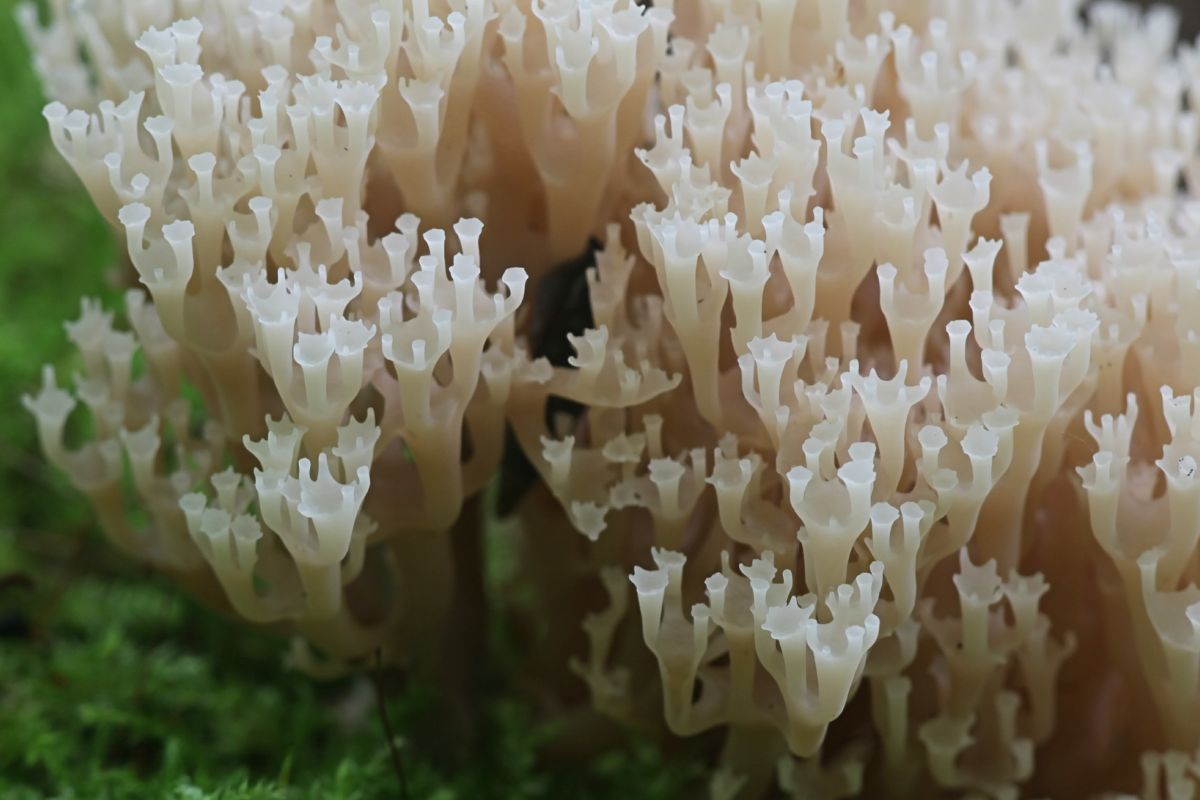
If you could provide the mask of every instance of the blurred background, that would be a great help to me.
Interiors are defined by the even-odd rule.
[[[563,773],[537,761],[536,750],[555,731],[529,720],[517,702],[497,697],[484,712],[490,746],[474,752],[470,763],[439,763],[422,752],[420,722],[431,701],[429,687],[408,686],[394,676],[359,675],[323,685],[282,667],[286,642],[236,626],[195,605],[161,578],[118,559],[95,533],[86,505],[38,455],[31,419],[20,404],[20,395],[36,388],[42,363],[50,360],[64,377],[74,369],[61,322],[75,317],[83,296],[100,296],[111,309],[119,307],[119,292],[108,278],[119,256],[113,239],[76,179],[50,146],[40,111],[44,101],[28,63],[29,55],[14,22],[12,0],[0,0],[0,214],[0,798],[80,797],[185,798],[396,797],[404,786],[413,798],[676,797],[694,785],[703,768],[638,741],[582,770]],[[1181,15],[1181,37],[1192,41],[1200,31],[1200,0],[1173,0]],[[382,719],[388,714],[403,768],[397,770]]]

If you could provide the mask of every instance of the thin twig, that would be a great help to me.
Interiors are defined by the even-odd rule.
[[[381,649],[377,648],[375,652],[376,664],[374,670],[369,671],[375,690],[378,711],[382,722],[394,770],[399,784],[401,800],[407,800],[409,796],[406,775],[402,758],[397,746],[387,709],[380,672],[382,668],[382,656]]]

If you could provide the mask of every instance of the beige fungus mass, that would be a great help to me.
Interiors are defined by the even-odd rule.
[[[546,632],[525,668],[564,709],[585,685],[595,714],[681,736],[724,731],[712,798],[898,796],[1191,798],[1200,786],[1200,207],[1200,50],[1177,43],[1172,12],[1072,0],[631,0],[100,0],[79,6],[52,0],[49,21],[21,13],[50,102],[44,111],[54,143],[129,250],[125,326],[91,300],[66,328],[83,366],[66,390],[48,366],[41,391],[26,398],[47,457],[86,495],[114,546],[237,616],[295,634],[292,665],[330,675],[378,654],[393,665],[447,658],[453,608],[468,580],[450,542],[495,528],[516,554],[515,576]],[[550,361],[538,297],[592,236],[603,243],[582,279],[592,323],[557,335],[573,355]],[[484,489],[504,485],[505,452],[518,446],[538,477],[503,523],[480,511]],[[63,435],[80,402],[90,417],[86,442]]]

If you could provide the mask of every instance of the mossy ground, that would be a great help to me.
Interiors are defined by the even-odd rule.
[[[86,506],[38,455],[31,419],[20,405],[20,394],[35,389],[45,360],[60,365],[60,380],[72,367],[61,322],[76,315],[80,296],[97,295],[116,308],[120,293],[108,280],[117,257],[113,238],[77,181],[50,146],[39,111],[43,102],[7,0],[0,4],[0,196],[0,798],[364,798],[400,796],[400,784],[368,674],[320,684],[282,667],[286,642],[232,624],[192,602],[166,581],[116,556],[95,531]],[[539,745],[554,735],[554,728],[532,722],[521,702],[494,691],[480,706],[482,749],[457,764],[440,763],[422,747],[422,726],[430,701],[429,686],[400,686],[384,693],[410,798],[674,797],[693,794],[699,766],[665,763],[654,746],[636,742],[584,765],[551,768],[539,762]]]

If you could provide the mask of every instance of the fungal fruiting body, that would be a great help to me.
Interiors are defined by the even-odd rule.
[[[67,391],[48,367],[41,391],[26,398],[47,456],[87,496],[114,545],[240,617],[295,633],[294,664],[317,671],[355,665],[375,652],[394,664],[431,658],[464,581],[449,540],[482,531],[481,492],[495,485],[513,514],[514,573],[545,633],[527,667],[570,695],[583,681],[597,710],[629,724],[660,719],[674,736],[725,731],[713,797],[792,796],[1082,796],[1108,790],[1189,798],[1200,770],[1200,346],[1199,55],[1177,39],[1171,12],[1072,0],[776,1],[395,0],[379,3],[101,0],[69,11],[60,3],[44,28],[30,8],[21,13],[48,94],[51,139],[127,246],[132,277],[123,330],[93,301],[66,327],[84,366]],[[554,300],[555,266],[588,250],[590,236],[601,242],[577,287],[587,298],[586,322]],[[68,446],[63,429],[80,400],[91,416],[91,439]],[[522,457],[537,479],[521,492],[505,476]]]

